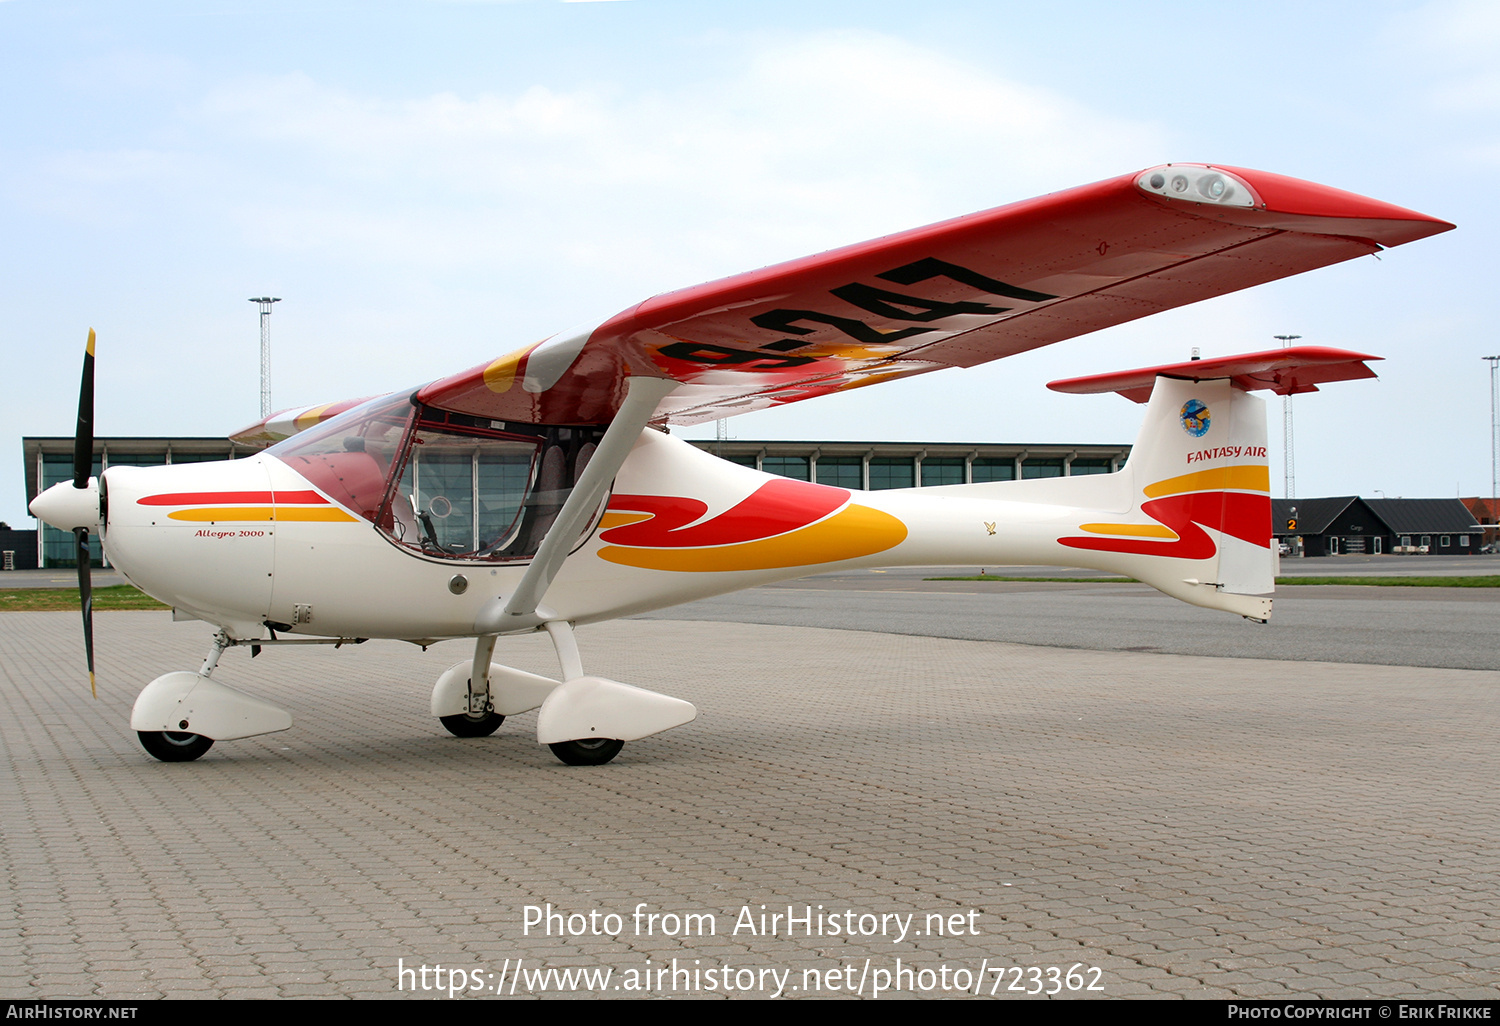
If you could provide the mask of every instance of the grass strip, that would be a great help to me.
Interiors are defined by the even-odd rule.
[[[1279,586],[1326,585],[1403,587],[1440,587],[1491,588],[1500,587],[1500,576],[1364,577],[1276,577],[1275,584]],[[1060,577],[977,575],[973,576],[924,578],[925,581],[973,581],[1067,583],[1126,583],[1134,580],[1126,577]]]
[[[47,589],[0,589],[0,612],[15,611],[76,611],[80,609],[79,591],[75,588]],[[94,610],[157,610],[170,608],[143,593],[131,585],[117,585],[93,589]]]
[[[973,576],[943,577],[924,578],[923,581],[972,581],[1017,582],[1076,583],[1134,583],[1134,579],[1120,576],[1094,577],[1059,577],[977,575]]]
[[[1276,585],[1333,585],[1407,587],[1500,588],[1500,576],[1447,576],[1415,577],[1276,577]]]

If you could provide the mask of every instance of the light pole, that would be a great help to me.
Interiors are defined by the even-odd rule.
[[[1282,397],[1283,409],[1284,451],[1284,496],[1288,499],[1293,498],[1295,493],[1295,469],[1293,449],[1293,424],[1292,395],[1288,393]],[[1277,335],[1272,337],[1282,341],[1282,348],[1289,348],[1291,342],[1303,337],[1299,335]]]
[[[263,420],[271,414],[270,372],[270,318],[273,303],[281,301],[279,297],[251,297],[248,301],[259,304],[260,316],[260,409]]]
[[[1500,542],[1500,512],[1497,508],[1497,493],[1500,493],[1500,420],[1497,420],[1497,404],[1500,404],[1500,378],[1497,378],[1497,369],[1500,369],[1500,355],[1483,357],[1490,365],[1491,405],[1491,433],[1492,469],[1491,503],[1489,510],[1491,525],[1491,542]]]

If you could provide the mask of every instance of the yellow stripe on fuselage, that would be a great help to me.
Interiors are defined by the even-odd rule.
[[[1159,524],[1121,524],[1092,523],[1080,525],[1079,529],[1086,532],[1098,534],[1163,538],[1175,540],[1180,536],[1168,528]]]
[[[1146,497],[1153,498],[1189,492],[1224,490],[1236,490],[1270,492],[1269,469],[1266,465],[1243,465],[1208,469],[1160,481],[1145,487],[1142,491]]]
[[[600,519],[597,530],[602,531],[650,519],[653,515],[649,513],[606,511]]]
[[[336,508],[313,508],[258,506],[227,507],[204,507],[174,511],[167,516],[174,520],[194,522],[267,522],[271,521],[298,522],[354,522],[355,518]]]

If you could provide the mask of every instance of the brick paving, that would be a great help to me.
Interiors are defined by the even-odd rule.
[[[426,712],[432,680],[466,652],[455,642],[424,653],[402,643],[226,654],[216,677],[290,708],[297,723],[286,733],[220,744],[196,764],[161,765],[142,753],[126,722],[136,692],[162,671],[197,668],[210,630],[150,612],[97,615],[100,701],[89,701],[76,613],[0,615],[0,898],[0,997],[432,997],[413,976],[398,993],[397,966],[463,969],[491,990],[519,957],[527,969],[610,969],[610,988],[647,968],[790,970],[789,989],[804,986],[804,971],[848,968],[841,986],[902,966],[917,970],[1097,966],[1104,996],[1500,998],[1500,798],[1496,795],[1500,673],[1086,651],[794,627],[636,620],[581,630],[587,669],[697,702],[696,723],[631,745],[607,768],[565,768],[534,740],[534,715],[515,717],[492,739],[452,739]],[[737,914],[759,908],[871,913],[959,914],[978,934],[846,937],[733,933]],[[525,936],[522,910],[549,903],[560,913],[620,914],[620,936]],[[642,902],[649,913],[711,913],[714,936],[636,935],[630,913]],[[497,660],[554,675],[550,647],[530,638],[503,642]]]

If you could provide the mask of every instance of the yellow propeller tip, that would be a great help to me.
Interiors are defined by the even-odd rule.
[[[88,339],[86,350],[87,354],[91,357],[95,355],[95,344],[96,338],[94,328],[89,328]]]

